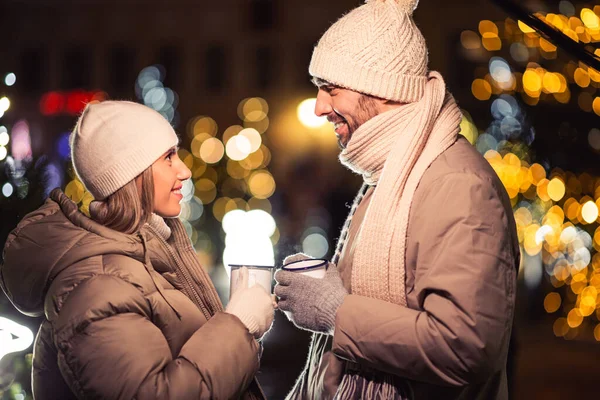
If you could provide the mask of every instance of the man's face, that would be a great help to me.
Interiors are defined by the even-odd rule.
[[[333,123],[340,148],[345,149],[352,135],[358,127],[381,112],[381,108],[382,100],[377,98],[347,89],[339,87],[319,79],[312,80],[318,88],[317,100],[314,113],[318,116],[326,116],[329,122]]]

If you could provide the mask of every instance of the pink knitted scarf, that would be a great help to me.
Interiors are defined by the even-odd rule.
[[[357,244],[352,264],[352,293],[406,306],[405,279],[405,256],[408,219],[415,191],[425,171],[436,158],[456,141],[462,115],[452,96],[447,91],[443,79],[439,73],[430,71],[424,94],[420,101],[404,105],[376,116],[359,127],[354,133],[346,148],[340,155],[341,162],[363,176],[366,183],[376,187],[357,240]]]

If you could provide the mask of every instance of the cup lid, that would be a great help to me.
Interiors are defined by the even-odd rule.
[[[274,269],[275,267],[276,266],[257,265],[236,264],[235,264],[228,264],[231,269],[235,269],[239,268],[244,267],[251,269]]]
[[[303,271],[320,268],[328,265],[328,260],[324,259],[306,259],[304,260],[299,260],[291,262],[282,266],[282,269],[288,271]],[[300,264],[301,263],[306,264],[302,266],[295,264]]]

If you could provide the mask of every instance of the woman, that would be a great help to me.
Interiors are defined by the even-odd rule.
[[[71,136],[72,161],[77,175],[95,199],[90,208],[92,219],[79,212],[76,205],[57,188],[42,207],[26,216],[10,235],[6,243],[0,281],[6,294],[20,311],[29,316],[45,315],[35,342],[33,364],[33,390],[35,399],[195,399],[264,398],[254,378],[259,366],[259,340],[271,326],[274,311],[271,296],[259,286],[247,287],[247,270],[243,287],[234,294],[225,311],[207,274],[199,263],[184,228],[179,220],[182,182],[192,175],[176,154],[178,139],[170,124],[158,113],[142,105],[120,100],[87,105]]]

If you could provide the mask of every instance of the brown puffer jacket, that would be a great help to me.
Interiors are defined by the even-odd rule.
[[[211,282],[196,259],[182,224],[178,219],[167,220],[172,233],[167,241],[147,224],[140,235],[126,235],[98,224],[78,211],[76,205],[59,190],[54,190],[42,208],[27,215],[10,235],[5,246],[0,281],[7,296],[22,313],[32,316],[46,315],[35,341],[33,364],[33,391],[36,400],[103,399],[199,399],[264,398],[254,378],[259,366],[259,345],[237,317],[223,312]]]

